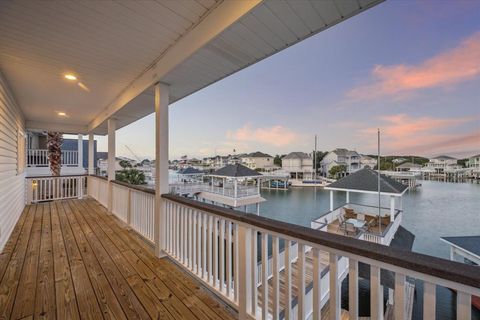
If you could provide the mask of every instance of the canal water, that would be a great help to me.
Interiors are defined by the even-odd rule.
[[[415,191],[409,191],[404,195],[403,204],[404,211],[402,225],[416,236],[412,251],[449,259],[449,247],[439,239],[445,236],[480,235],[480,183],[456,183],[432,181],[421,181],[422,186]],[[304,226],[310,226],[310,221],[329,211],[329,192],[318,188],[292,188],[288,191],[278,190],[262,190],[262,195],[267,201],[260,205],[260,214],[267,217]],[[456,319],[455,312],[456,297],[449,289],[437,287],[437,319]],[[413,319],[422,319],[423,293],[423,284],[417,280],[414,304]],[[378,205],[378,196],[372,195],[350,194],[350,202],[362,204]],[[345,194],[337,191],[334,196],[335,208],[345,203]],[[368,296],[368,282],[362,281],[360,285],[360,294]],[[365,301],[360,307],[360,313],[369,314],[369,301]],[[348,307],[347,295],[343,294],[342,306]],[[473,319],[480,319],[480,312],[473,310]],[[382,206],[390,206],[387,198],[384,204],[382,201]],[[347,287],[345,282],[341,287]]]

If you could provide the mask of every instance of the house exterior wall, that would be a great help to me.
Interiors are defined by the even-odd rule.
[[[243,156],[242,161],[243,164],[251,169],[263,169],[274,166],[273,165],[273,157],[244,157]]]
[[[0,251],[3,249],[13,229],[25,206],[25,154],[26,146],[25,121],[22,113],[2,73],[0,71],[0,179]]]
[[[309,158],[310,159],[293,158],[291,159],[282,159],[282,169],[289,172],[312,172],[313,170],[313,159]]]
[[[480,168],[480,155],[476,156],[474,156],[469,158],[468,163],[468,167],[471,168]]]
[[[348,151],[349,154],[345,155],[339,155],[333,151],[331,151],[324,157],[320,163],[321,172],[324,176],[328,176],[329,172],[331,168],[337,165],[346,165],[346,172],[349,174],[359,170],[362,168],[361,161],[361,156],[357,152],[353,151],[354,152]]]

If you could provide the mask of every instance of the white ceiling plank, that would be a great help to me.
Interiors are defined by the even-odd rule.
[[[190,2],[195,2],[193,1],[189,1],[186,3],[183,1],[170,1],[158,1],[157,3],[162,6],[168,9],[172,13],[188,21],[192,24],[196,22],[202,16],[207,12],[207,8],[204,7],[197,3],[195,9],[189,6]]]
[[[233,25],[230,30],[236,33],[241,38],[245,41],[249,42],[253,46],[259,50],[265,55],[272,52],[275,49],[271,46],[254,32],[246,27],[243,23],[240,22]]]
[[[256,8],[257,9],[251,13],[265,24],[269,26],[270,30],[275,30],[275,33],[283,40],[284,44],[288,44],[297,40],[297,36],[289,29],[285,25],[264,3]]]
[[[311,3],[317,12],[323,19],[327,25],[329,25],[341,19],[341,16],[333,1],[331,0],[323,0],[321,1],[312,1]]]
[[[255,33],[267,43],[272,47],[275,48],[281,47],[285,45],[285,42],[276,34],[270,29],[261,21],[251,13],[246,15],[242,18],[240,22],[248,29]]]
[[[348,16],[350,12],[353,12],[360,9],[360,7],[359,3],[355,0],[336,0],[335,3],[342,16],[344,17]]]

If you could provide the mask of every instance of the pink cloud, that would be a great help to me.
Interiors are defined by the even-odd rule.
[[[475,130],[471,132],[458,134],[446,133],[450,128],[473,121],[478,121],[478,118],[473,117],[457,118],[443,118],[423,117],[417,118],[402,114],[397,115],[385,116],[379,118],[380,122],[379,126],[381,131],[382,149],[386,152],[409,153],[416,153],[425,155],[444,152],[457,152],[467,150],[480,150],[480,130]],[[359,130],[359,138],[373,140],[369,147],[373,150],[376,146],[376,137],[377,127],[370,127]]]
[[[299,135],[293,131],[280,125],[270,127],[258,128],[254,128],[249,124],[247,124],[233,132],[227,132],[227,138],[242,142],[255,142],[262,143],[279,147],[290,145],[299,139]]]
[[[376,65],[372,71],[372,82],[353,89],[347,94],[350,98],[357,99],[372,99],[383,96],[392,96],[401,97],[416,90],[437,87],[446,87],[464,81],[473,79],[480,76],[480,32],[476,32],[471,36],[462,41],[457,47],[442,53],[429,59],[418,65],[404,65],[404,64],[388,66]]]

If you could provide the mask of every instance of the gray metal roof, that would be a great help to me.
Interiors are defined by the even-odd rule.
[[[182,169],[178,171],[178,173],[184,175],[201,174],[204,172],[202,171],[192,167],[188,167],[183,169]]]
[[[271,155],[258,151],[254,152],[253,152],[245,156],[248,157],[261,158],[268,157],[272,157]]]
[[[480,256],[480,236],[458,236],[454,237],[444,237],[440,238],[459,247],[478,256]]]
[[[285,159],[309,159],[311,158],[307,153],[303,152],[292,152],[290,153],[284,157],[282,158]]]
[[[260,176],[262,175],[258,172],[253,170],[243,165],[239,164],[231,164],[233,165],[228,165],[220,169],[219,169],[212,173],[212,175],[216,176],[233,177],[245,177]]]
[[[347,149],[342,148],[338,148],[330,152],[334,153],[339,156],[361,156],[355,151],[351,151]]]
[[[328,190],[332,188],[336,189],[353,190],[373,192],[378,192],[378,175],[376,171],[366,168],[364,168],[343,178],[336,181],[324,188]],[[409,187],[393,179],[381,174],[380,177],[380,189],[381,193],[397,194],[401,194]]]
[[[449,156],[443,155],[439,155],[441,156],[438,156],[431,159],[437,159],[452,160],[456,160],[456,158]]]

